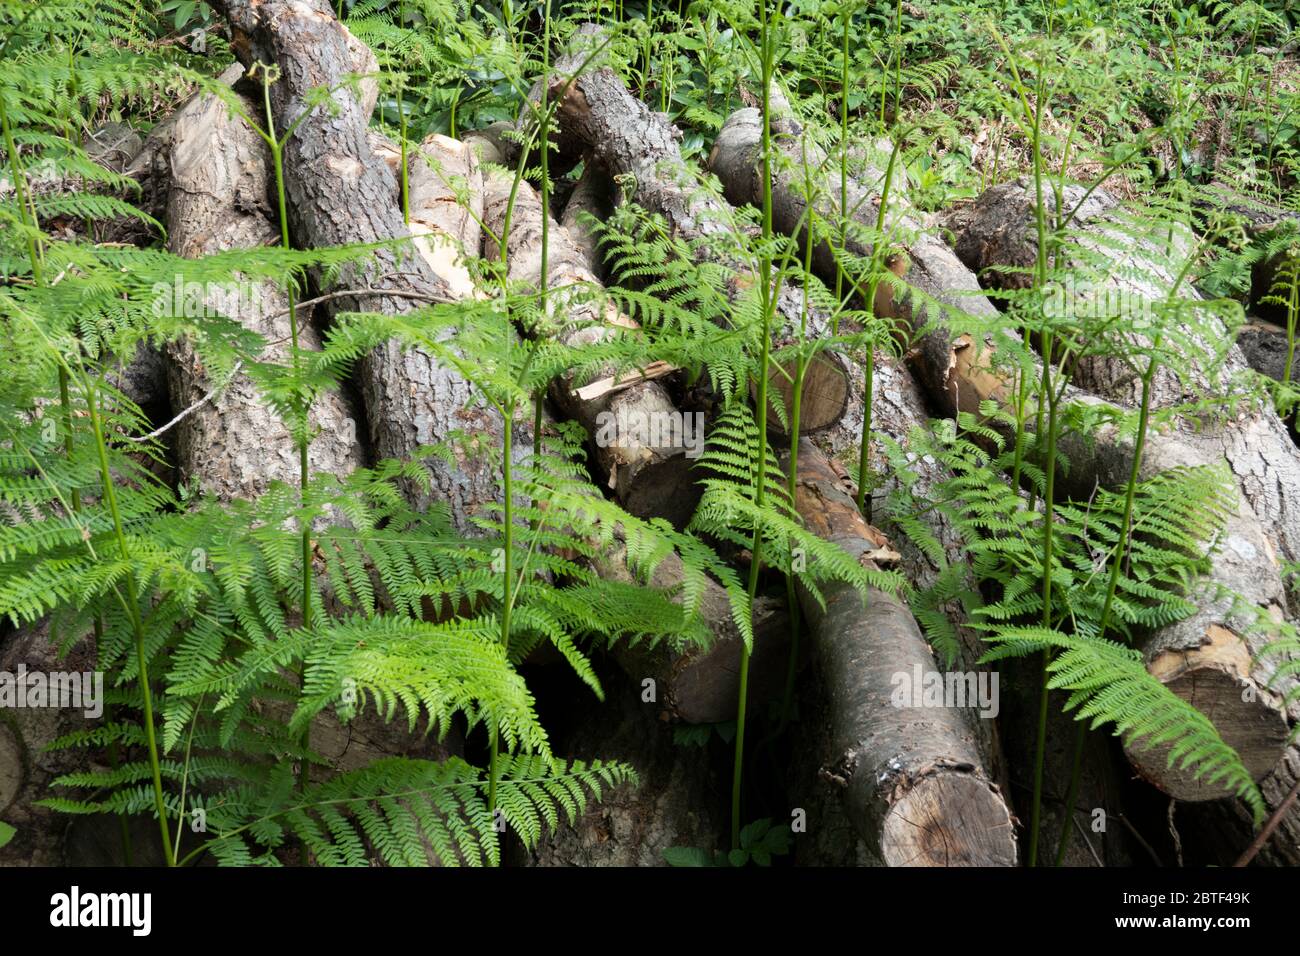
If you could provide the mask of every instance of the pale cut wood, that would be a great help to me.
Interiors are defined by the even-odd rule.
[[[550,389],[553,401],[565,415],[583,426],[593,441],[597,460],[610,492],[627,510],[640,517],[663,517],[682,527],[689,519],[700,496],[691,466],[704,441],[702,422],[687,435],[686,421],[659,380],[646,380],[619,390],[602,390],[593,398],[585,398],[580,388],[584,384],[572,374],[558,376]],[[584,256],[565,228],[551,221],[548,233],[548,326],[543,333],[570,347],[598,344],[616,335],[635,333],[636,325],[603,297],[603,287],[587,267]],[[542,210],[540,198],[526,182],[514,189],[510,174],[498,171],[487,176],[484,223],[495,236],[505,229],[506,212],[514,195],[507,246],[509,278],[535,289],[540,284]],[[484,255],[499,254],[493,242]],[[604,378],[615,370],[606,367]]]

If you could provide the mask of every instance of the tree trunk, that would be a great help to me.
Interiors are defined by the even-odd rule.
[[[79,709],[64,707],[6,707],[0,708],[0,817],[17,830],[12,842],[0,849],[0,866],[65,866],[68,847],[65,836],[71,821],[65,814],[35,804],[51,796],[51,782],[62,774],[105,768],[100,761],[88,757],[89,751],[79,747],[47,752],[47,745],[70,732],[90,730],[94,722]],[[60,658],[47,621],[0,636],[0,673],[16,676],[23,667],[29,674],[95,671],[95,652],[92,641],[82,641],[66,657]],[[25,699],[27,683],[17,687]]]
[[[382,159],[375,156],[366,132],[370,108],[343,86],[343,77],[355,69],[355,39],[335,18],[326,0],[216,0],[215,5],[230,21],[241,59],[279,65],[281,77],[271,88],[272,109],[280,130],[299,118],[314,90],[332,88],[335,113],[319,106],[298,126],[285,148],[285,174],[291,223],[300,245],[318,247],[380,242],[411,234],[402,221],[397,180]],[[458,446],[454,465],[441,457],[429,458],[433,495],[415,494],[418,503],[443,501],[461,531],[473,528],[470,517],[484,504],[498,498],[498,472],[492,452],[503,446],[500,414],[474,397],[469,382],[447,362],[439,362],[421,348],[404,348],[391,339],[368,354],[361,363],[360,380],[374,452],[378,457],[406,457],[417,447],[445,442],[454,435],[473,436]],[[402,314],[428,301],[455,301],[458,275],[441,275],[424,256],[400,256],[399,250],[383,248],[372,251],[363,264],[342,267],[337,285],[342,289],[363,289],[367,292],[330,301],[327,310]],[[521,455],[530,442],[523,433],[518,443]]]
[[[483,175],[474,152],[468,145],[439,134],[430,134],[409,159],[408,188],[410,215],[410,232],[416,236],[415,245],[432,270],[447,281],[454,298],[471,298],[477,293],[466,263],[467,258],[477,255],[481,242],[481,223],[484,211]],[[400,152],[394,150],[396,162],[400,167]]]
[[[893,187],[885,227],[895,229],[902,247],[885,257],[882,264],[922,294],[897,298],[888,283],[879,284],[872,309],[879,316],[897,320],[901,329],[916,334],[940,317],[930,299],[943,308],[962,310],[981,317],[998,314],[973,277],[946,245],[909,214],[899,177]],[[979,348],[968,334],[953,338],[940,328],[915,338],[909,357],[917,375],[946,413],[977,410],[982,399],[1002,397],[1004,384],[985,369],[988,348]],[[839,173],[827,168],[825,152],[804,138],[796,122],[784,115],[778,122],[777,146],[794,167],[778,166],[772,176],[773,227],[788,235],[803,234],[807,200],[800,170],[806,165],[819,171],[814,178],[814,212],[831,225],[841,218]],[[745,108],[733,113],[720,133],[709,162],[722,183],[728,199],[737,204],[761,205],[761,117],[757,109]],[[852,177],[848,184],[848,208],[854,223],[875,230],[883,178],[873,173],[869,184]],[[833,288],[837,263],[824,242],[814,248],[813,269]],[[851,233],[846,238],[846,251],[863,258],[872,256],[872,247]]]
[[[1246,362],[1256,371],[1279,382],[1288,380],[1287,367],[1290,347],[1286,328],[1267,321],[1257,320],[1249,322],[1238,331],[1237,343]],[[1300,362],[1293,359],[1289,377],[1291,382],[1295,382],[1300,371]]]
[[[730,601],[723,587],[710,579],[700,596],[699,613],[714,634],[710,645],[674,649],[664,640],[653,646],[618,641],[609,653],[637,683],[652,679],[661,719],[691,723],[719,723],[735,719],[739,694],[739,668],[743,640],[731,615]],[[783,604],[760,597],[755,600],[752,619],[754,638],[750,669],[750,696],[761,700],[778,692],[784,678],[789,642],[789,619]],[[604,579],[632,582],[626,549],[621,546],[598,558],[595,568]],[[655,570],[649,583],[659,589],[675,590],[684,583],[682,561],[675,555],[668,555]]]
[[[1239,800],[1221,800],[1180,806],[1179,813],[1203,843],[1212,860],[1226,862],[1236,860],[1251,843],[1257,831],[1250,814]],[[1293,809],[1283,815],[1278,827],[1254,859],[1255,865],[1300,867],[1300,814]],[[1260,789],[1270,810],[1277,808],[1283,803],[1300,777],[1300,747],[1291,746],[1272,773],[1260,781]]]
[[[801,586],[800,600],[812,637],[815,664],[830,711],[830,750],[823,765],[828,779],[840,788],[847,814],[872,853],[886,865],[1015,865],[1016,842],[1010,809],[984,767],[960,709],[900,697],[905,684],[909,691],[917,674],[927,681],[938,672],[933,657],[909,610],[894,596],[872,589],[865,606],[857,591],[844,583],[823,586],[825,607]],[[876,549],[879,536],[865,522],[827,460],[806,441],[800,445],[796,507],[811,531],[861,557]]]
[[[279,244],[279,231],[273,222],[269,153],[259,135],[214,96],[206,95],[191,102],[180,114],[174,128],[175,145],[170,152],[171,184],[168,214],[170,252],[192,259],[220,252]],[[300,479],[297,451],[286,424],[263,400],[245,373],[222,385],[212,381],[190,341],[181,340],[166,347],[173,407],[193,410],[176,425],[177,465],[186,480],[197,479],[202,490],[223,500],[258,497],[274,480],[294,484]],[[291,363],[289,301],[281,286],[271,281],[249,282],[231,288],[201,287],[201,300],[193,303],[185,290],[185,275],[177,273],[175,288],[162,291],[175,309],[194,305],[229,318],[266,340],[261,361]],[[362,464],[356,424],[340,393],[330,390],[318,396],[309,414],[313,435],[308,456],[312,471],[342,476]],[[319,349],[319,336],[300,312],[299,344],[304,351]],[[255,116],[254,104],[246,101],[243,108]],[[202,400],[218,386],[210,401]]]
[[[905,447],[912,430],[928,428],[931,416],[921,389],[905,364],[887,354],[877,354],[873,376],[872,435],[868,464],[867,512],[889,539],[888,548],[898,553],[897,566],[917,593],[935,583],[944,568],[920,549],[893,519],[891,496],[901,489],[901,477],[888,461],[885,438]],[[809,438],[830,462],[833,469],[856,491],[859,470],[861,433],[864,423],[864,369],[853,357],[845,356],[855,385],[847,414],[838,426]],[[940,608],[957,632],[958,653],[953,665],[967,672],[989,671],[978,661],[988,648],[968,625],[961,603],[953,600]],[[979,719],[972,705],[967,721],[975,731],[982,760],[995,782],[1006,789],[1006,766],[998,731],[1000,721]],[[933,507],[915,516],[941,544],[946,564],[964,567],[969,560],[963,540],[942,511]],[[932,501],[940,483],[950,476],[941,461],[909,453],[909,468],[916,477],[911,493],[919,500]]]
[[[603,255],[599,247],[599,236],[591,220],[604,222],[612,212],[615,186],[603,169],[593,162],[584,166],[583,172],[564,206],[560,223],[568,231],[577,252],[588,271],[600,281],[604,280],[606,273]]]

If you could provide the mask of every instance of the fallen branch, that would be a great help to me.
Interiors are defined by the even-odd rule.
[[[850,584],[823,585],[824,605],[800,585],[799,598],[811,634],[813,659],[830,712],[824,763],[825,777],[840,790],[846,812],[870,852],[886,865],[955,866],[975,865],[1012,866],[1016,861],[1016,839],[1011,813],[981,760],[961,708],[927,707],[915,699],[896,704],[900,681],[911,682],[914,675],[938,672],[932,654],[909,609],[895,596],[873,589],[865,602]],[[829,463],[806,439],[800,444],[796,507],[810,530],[860,556],[874,549],[879,536],[868,526]]]

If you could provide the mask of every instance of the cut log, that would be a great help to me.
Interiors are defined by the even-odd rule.
[[[1247,322],[1238,332],[1237,343],[1246,362],[1256,371],[1277,381],[1285,380],[1289,347],[1286,328],[1267,321],[1256,320]],[[1300,359],[1292,363],[1290,378],[1294,383],[1300,371]]]
[[[49,751],[46,746],[66,734],[93,729],[99,722],[74,707],[6,707],[0,708],[0,818],[17,830],[12,842],[0,848],[0,866],[56,866],[68,863],[69,846],[65,836],[72,818],[36,803],[51,796],[51,782],[65,773],[108,770],[98,755],[83,747]],[[47,621],[0,636],[0,672],[14,678],[25,668],[28,678],[16,691],[26,700],[28,684],[38,675],[65,672],[82,674],[96,671],[93,641],[82,641],[61,658]],[[99,825],[117,827],[116,820],[106,816],[93,818]],[[152,836],[158,837],[156,825]]]
[[[181,101],[175,110],[151,129],[138,150],[124,167],[123,172],[137,181],[141,188],[140,196],[132,197],[138,207],[160,221],[164,222],[171,189],[170,182],[171,173],[170,152],[175,140],[175,125],[186,108],[202,95],[201,91],[195,91]],[[244,76],[244,67],[239,63],[233,63],[217,78],[217,82],[232,87]]]
[[[175,146],[170,150],[169,251],[192,259],[228,250],[278,244],[279,234],[270,206],[269,153],[261,137],[214,95],[203,95],[183,109],[174,126]],[[188,481],[196,478],[202,490],[223,500],[257,498],[273,481],[298,482],[298,454],[286,425],[265,403],[248,377],[241,373],[218,390],[210,402],[201,401],[215,386],[189,340],[181,340],[166,347],[173,408],[193,410],[176,425],[177,466]],[[282,288],[269,280],[202,288],[201,300],[193,303],[185,289],[186,277],[178,272],[174,289],[160,290],[175,309],[196,306],[225,317],[262,336],[267,343],[260,360],[285,364],[291,361],[289,302]],[[342,476],[362,464],[355,420],[338,391],[327,391],[318,396],[309,414],[314,436],[307,454],[312,471]],[[305,351],[319,348],[319,335],[300,315],[299,344]]]
[[[279,65],[281,77],[271,88],[272,110],[279,129],[298,119],[315,90],[333,88],[333,112],[319,106],[301,123],[285,148],[285,170],[291,225],[300,246],[315,247],[383,242],[409,234],[402,221],[397,180],[384,161],[376,157],[366,132],[370,109],[345,88],[345,79],[355,68],[355,42],[324,0],[217,0],[215,6],[230,22],[241,59]],[[426,351],[390,341],[374,349],[362,360],[359,376],[374,453],[380,457],[406,457],[417,447],[445,442],[453,435],[473,436],[458,448],[454,463],[440,457],[429,459],[433,495],[412,493],[418,504],[443,501],[460,530],[472,530],[471,515],[499,495],[495,450],[502,448],[503,422],[489,406],[478,404],[468,381],[448,363],[435,361]],[[426,301],[454,301],[456,276],[441,276],[425,258],[383,247],[362,263],[340,269],[340,289],[367,289],[366,293],[334,299],[326,307],[334,313],[357,310],[400,315]],[[531,444],[521,421],[520,454]]]
[[[1278,276],[1287,255],[1286,251],[1262,258],[1252,266],[1250,295],[1251,307],[1259,315],[1274,322],[1285,324],[1287,320],[1288,306],[1284,304],[1290,300],[1290,279]],[[1300,239],[1295,239],[1291,247],[1291,255],[1300,255]],[[1292,229],[1300,230],[1300,214],[1291,224]],[[1272,301],[1280,298],[1282,302]]]
[[[963,217],[965,227],[956,244],[967,260],[965,264],[927,230],[899,217],[898,226],[907,243],[904,268],[891,267],[926,297],[979,316],[995,317],[997,309],[981,293],[970,267],[982,270],[992,265],[1026,266],[1032,262],[1028,240],[1029,209],[1023,183],[994,189]],[[969,335],[954,339],[938,329],[922,337],[909,356],[921,379],[943,412],[975,411],[984,398],[1005,401],[1012,392],[1010,382],[996,369],[996,357],[988,342],[974,342]],[[1228,586],[1241,588],[1265,610],[1278,606],[1283,594],[1274,551],[1265,548],[1260,519],[1248,534],[1239,535],[1246,572],[1230,571],[1227,561],[1216,562]],[[754,188],[755,116],[743,111],[732,119],[732,130],[722,143],[729,153],[713,163],[737,198],[752,201]],[[1227,726],[1268,726],[1263,746],[1275,762],[1280,753],[1276,731],[1286,725],[1275,695],[1263,689],[1274,669],[1266,663],[1253,676],[1247,675],[1249,700],[1239,702],[1250,714],[1242,721],[1227,720]],[[1268,410],[1260,409],[1261,426],[1278,437],[1265,445],[1266,460],[1288,475],[1300,460],[1293,445]],[[1246,457],[1258,458],[1258,448],[1247,453],[1244,446],[1233,465],[1239,476],[1251,476],[1243,488],[1247,495],[1277,498],[1276,485],[1256,483],[1259,468]],[[777,174],[773,193],[784,198],[778,207],[799,212],[777,226],[793,230],[803,209],[792,173]],[[1123,386],[1132,392],[1132,375],[1122,380],[1101,362],[1083,371],[1088,385],[1115,393]],[[906,295],[900,303],[876,301],[876,311],[907,323],[915,332],[922,326]],[[1207,640],[1200,615],[1172,645],[1184,649],[1195,634],[1196,647]],[[1147,463],[1163,461],[1159,468],[1169,467],[1178,451],[1162,452],[1157,437],[1148,444]],[[1095,194],[1083,218],[1106,212],[1114,203]],[[1267,753],[1256,753],[1253,769],[1261,776],[1272,767]],[[1105,485],[1121,485],[1127,476],[1127,467],[1106,475]],[[1252,739],[1228,740],[1249,753],[1259,738],[1252,734]],[[870,247],[851,243],[850,251],[869,256]],[[1097,470],[1077,467],[1076,474],[1098,477]],[[1237,519],[1250,524],[1253,519],[1244,509]],[[870,201],[859,206],[859,218],[865,206],[875,223]],[[1215,795],[1197,786],[1203,800]],[[1174,401],[1174,387],[1167,387],[1167,401]],[[858,183],[854,196],[870,192]],[[1223,617],[1224,606],[1206,613]],[[1255,644],[1265,643],[1269,638],[1258,634]],[[828,183],[823,191],[838,196]],[[1223,460],[1221,454],[1200,461]],[[1213,673],[1223,674],[1222,667],[1216,664]],[[1017,198],[1011,209],[1004,200]],[[1241,623],[1216,621],[1221,626]],[[1300,487],[1299,468],[1294,475]],[[1109,457],[1124,459],[1122,452]]]
[[[1103,730],[1087,733],[1081,759],[1077,791],[1070,816],[1065,804],[1072,771],[1078,724],[1065,708],[1067,694],[1054,692],[1049,696],[1037,865],[1050,866],[1056,858],[1064,822],[1069,819],[1072,830],[1061,865],[1075,867],[1130,866],[1135,860],[1128,832],[1119,820],[1125,815],[1124,780],[1132,776],[1119,743]],[[1009,794],[1022,822],[1027,823],[1031,814],[1039,697],[1040,660],[1021,658],[999,663],[1002,710],[1000,718],[1010,771]]]
[[[589,151],[589,157],[629,190],[625,198],[650,212],[663,216],[672,234],[697,246],[698,253],[734,269],[729,291],[737,297],[757,280],[732,252],[740,232],[729,203],[705,186],[683,159],[679,146],[682,134],[663,114],[655,113],[633,95],[611,68],[589,65],[586,72],[573,76],[599,43],[601,29],[588,23],[575,35],[571,52],[557,61],[550,89],[534,91],[534,97],[558,99],[556,115],[561,137],[578,142]],[[814,358],[808,377],[817,384],[808,392],[815,397],[806,420],[801,419],[801,435],[832,426],[845,409],[842,400],[849,391],[843,362],[835,352],[825,349]],[[791,340],[798,325],[800,296],[788,283],[776,292],[782,328],[775,331],[776,344]],[[785,436],[781,417],[769,410],[769,428],[777,438]],[[793,362],[780,379],[793,378]]]
[[[1233,419],[1197,429],[1189,422],[1168,433],[1152,431],[1146,446],[1141,475],[1144,479],[1172,467],[1228,462],[1239,483],[1241,501],[1222,536],[1208,582],[1240,594],[1261,613],[1281,616],[1288,605],[1278,555],[1292,559],[1300,542],[1300,510],[1288,505],[1281,489],[1300,487],[1300,454],[1272,408],[1254,403],[1240,410]],[[1269,689],[1277,661],[1255,656],[1272,638],[1268,633],[1246,633],[1245,621],[1232,613],[1231,599],[1206,596],[1196,615],[1151,634],[1144,646],[1149,670],[1212,718],[1223,739],[1236,750],[1257,780],[1271,772],[1282,755],[1289,724],[1278,695],[1287,687]],[[967,264],[990,277],[1005,276],[988,267],[1026,265],[1032,201],[1025,182],[994,187],[979,200],[956,244]],[[1119,438],[1113,428],[1103,428],[1087,458],[1077,455],[1071,481],[1084,495],[1094,482],[1107,487],[1122,487],[1131,465],[1132,443]],[[1224,796],[1223,789],[1194,782],[1187,770],[1165,767],[1166,748],[1147,751],[1129,749],[1130,759],[1147,778],[1180,800],[1208,800]],[[1082,382],[1116,401],[1133,400],[1133,378],[1100,359],[1081,368]],[[1080,230],[1112,231],[1114,201],[1099,190],[1080,211]],[[1148,289],[1138,294],[1159,294],[1162,270],[1138,249],[1131,250],[1126,276],[1136,264]],[[1189,397],[1177,376],[1158,377],[1153,391],[1156,407],[1169,407]],[[1208,390],[1208,371],[1197,367],[1198,355],[1187,356],[1187,380]],[[1233,347],[1226,358],[1229,373],[1245,366],[1239,350]]]
[[[599,236],[592,220],[604,222],[613,211],[614,184],[602,167],[588,162],[565,204],[560,222],[568,232],[583,263],[593,276],[603,282],[606,272],[599,244]]]
[[[1185,820],[1184,829],[1193,829],[1210,859],[1216,863],[1225,864],[1235,860],[1252,842],[1257,831],[1250,815],[1240,801],[1222,800],[1213,802],[1186,804],[1179,807],[1179,817]],[[1284,813],[1277,828],[1254,859],[1254,865],[1300,867],[1300,814],[1293,809]],[[1300,746],[1291,746],[1272,773],[1260,782],[1260,789],[1270,810],[1281,807],[1300,778]]]
[[[587,703],[571,720],[572,731],[552,739],[555,755],[585,760],[616,759],[632,764],[640,780],[604,793],[599,803],[592,801],[573,826],[564,825],[528,852],[519,847],[512,861],[523,866],[665,866],[663,851],[673,847],[692,847],[712,851],[720,845],[725,822],[723,789],[712,770],[708,751],[676,744],[671,727],[657,720],[655,705],[642,702],[640,685],[611,668],[600,676],[607,695],[604,703],[596,703],[584,689],[578,692]]]
[[[477,158],[469,146],[440,134],[431,134],[420,145],[410,159],[408,182],[411,233],[416,236],[415,245],[435,273],[447,280],[453,295],[458,298],[474,297],[476,290],[465,260],[477,254],[481,243],[481,223],[484,209],[483,176]],[[459,195],[464,195],[466,203],[459,202]]]
[[[997,310],[984,295],[975,277],[928,227],[911,216],[901,187],[891,187],[891,209],[887,211],[887,227],[894,230],[900,246],[884,259],[884,265],[923,295],[896,298],[889,286],[881,283],[872,308],[877,315],[897,320],[901,330],[917,334],[909,358],[917,374],[945,412],[976,411],[982,399],[1003,397],[1004,385],[991,371],[991,352],[965,335],[953,339],[941,329],[927,329],[927,323],[939,320],[926,298],[976,316],[996,316]],[[840,177],[825,164],[825,153],[806,138],[793,118],[780,116],[778,146],[788,163],[777,164],[772,181],[773,225],[778,231],[791,235],[801,230],[807,203],[801,171],[806,153],[808,165],[817,169],[815,212],[828,222],[839,221]],[[754,205],[761,204],[761,115],[754,107],[735,111],[721,130],[709,162],[732,203]],[[849,182],[848,207],[853,222],[875,230],[883,176],[868,170],[867,179],[853,178]],[[824,244],[814,247],[814,270],[833,285],[837,265],[829,248]],[[871,256],[871,245],[850,234],[846,251],[863,258]]]
[[[653,646],[617,641],[609,653],[634,681],[653,680],[660,719],[688,723],[719,723],[735,719],[739,690],[739,668],[743,640],[732,618],[728,596],[722,586],[709,579],[700,598],[699,613],[712,631],[711,644],[675,649],[664,640]],[[789,618],[782,603],[758,596],[753,609],[754,640],[750,666],[750,695],[759,700],[778,693],[784,678],[789,646]],[[638,579],[630,572],[627,551],[621,544],[596,559],[595,568],[602,578],[630,583]],[[684,582],[682,560],[674,554],[665,558],[651,575],[650,586],[675,592]]]
[[[815,666],[830,709],[830,748],[824,766],[826,778],[840,788],[847,815],[873,855],[886,865],[958,866],[977,865],[1012,866],[1016,861],[1016,836],[1007,803],[983,766],[962,710],[900,697],[904,683],[910,691],[914,676],[938,674],[936,663],[910,611],[895,596],[872,589],[866,603],[851,585],[823,585],[825,607],[800,586],[800,602],[811,633]],[[860,558],[876,548],[879,536],[865,521],[828,461],[806,439],[800,446],[796,506],[809,529]]]
[[[177,118],[170,154],[172,192],[168,206],[169,246],[177,254],[192,258],[229,250],[278,243],[280,233],[270,210],[269,153],[260,137],[214,96],[204,95],[191,102]],[[177,425],[178,467],[183,481],[197,480],[202,490],[222,500],[257,497],[274,480],[297,483],[298,459],[289,431],[258,395],[246,376],[240,375],[210,403],[201,403]],[[372,708],[345,726],[333,712],[325,711],[312,722],[311,746],[331,770],[345,772],[392,754],[437,758],[460,750],[460,738],[454,733],[445,740],[409,734],[403,722],[388,722]],[[342,475],[363,464],[358,426],[341,394],[332,390],[319,394],[310,412],[314,435],[307,455],[313,472]],[[220,313],[263,336],[268,343],[261,360],[290,361],[289,300],[279,285],[262,281],[244,295],[231,297],[216,289]],[[174,404],[185,408],[212,387],[192,347],[183,340],[168,347]],[[299,344],[304,350],[319,347],[317,330],[299,314]],[[422,182],[413,170],[412,184]]]
[[[904,530],[892,521],[891,495],[900,489],[900,476],[889,466],[884,440],[888,438],[905,448],[913,429],[928,429],[931,415],[923,392],[905,363],[884,353],[877,355],[873,379],[872,438],[869,462],[871,518],[887,536],[890,549],[898,553],[897,567],[918,592],[932,585],[943,570],[913,542]],[[860,444],[865,410],[863,369],[852,356],[845,356],[855,385],[846,416],[836,427],[809,438],[855,492],[860,460]],[[979,719],[973,703],[966,718],[975,732],[982,759],[995,781],[1006,790],[1006,763],[1001,746],[998,721]],[[960,602],[950,602],[943,609],[956,631],[959,645],[955,667],[967,673],[989,670],[978,661],[988,648],[968,625]],[[969,560],[964,541],[940,509],[928,508],[915,515],[943,546],[948,564],[964,567]],[[934,458],[909,454],[910,470],[917,476],[911,492],[919,501],[933,501],[939,484],[950,476],[943,464]]]
[[[564,415],[581,424],[593,440],[597,461],[613,495],[630,512],[641,517],[665,517],[680,528],[689,520],[700,494],[691,466],[704,441],[702,422],[696,427],[677,410],[661,381],[649,380],[587,399],[577,391],[592,377],[610,376],[616,369],[610,365],[581,380],[572,374],[558,376],[551,388],[552,399]],[[548,326],[543,333],[568,347],[590,346],[636,330],[636,324],[605,299],[601,284],[586,266],[583,254],[563,227],[551,222],[548,237]],[[540,284],[542,208],[538,194],[526,183],[521,183],[515,192],[506,249],[510,280],[535,288]],[[499,171],[487,175],[484,224],[496,236],[503,232],[513,184],[511,175]],[[484,256],[497,255],[495,243],[491,243]]]
[[[1210,186],[1210,198],[1199,201],[1198,205],[1205,214],[1212,217],[1226,216],[1240,224],[1249,242],[1258,249],[1272,240],[1280,238],[1287,232],[1300,236],[1300,213],[1241,193],[1220,181]],[[1274,287],[1284,254],[1260,257],[1252,266],[1249,299],[1251,311],[1271,321],[1285,323],[1287,310],[1278,304],[1260,301],[1266,297],[1277,294]]]
[[[804,248],[811,219],[820,220],[817,233],[834,230],[841,217],[838,164],[830,163],[824,150],[804,133],[782,96],[774,95],[772,105],[771,139],[779,152],[772,165],[772,223],[779,232],[798,237],[800,250]],[[721,129],[707,161],[708,169],[718,177],[728,201],[737,206],[761,206],[763,200],[761,143],[763,118],[760,108],[746,107],[733,111]],[[854,222],[874,229],[879,211],[884,166],[875,163],[847,179],[847,206]],[[816,274],[833,280],[837,265],[830,244],[824,241],[814,245],[812,263]],[[908,209],[902,189],[891,187],[890,220],[896,219]],[[809,197],[805,195],[805,170],[812,170],[812,213],[808,213]],[[870,248],[856,241],[850,250],[858,255],[870,255]],[[885,287],[877,291],[877,302],[882,308],[890,291]]]
[[[1032,726],[1037,694],[1023,691],[1036,687],[1037,673],[1015,674],[1009,661],[1000,666],[999,694],[1002,705],[997,720],[981,719],[974,704],[967,708],[966,722],[975,732],[982,765],[1026,820],[1030,785],[1026,777],[1034,744],[1024,729]],[[1077,866],[1122,865],[1132,861],[1124,830],[1114,819],[1121,810],[1117,746],[1101,733],[1090,735],[1076,805],[1077,825],[1064,863]],[[884,435],[905,447],[911,430],[927,428],[930,415],[922,393],[906,366],[888,355],[878,355],[874,381],[872,462],[885,463]],[[888,469],[872,492],[872,514],[899,555],[898,568],[918,591],[934,583],[942,569],[891,521],[890,496],[898,487],[899,477]],[[1059,793],[1053,783],[1043,808],[1044,858],[1054,859],[1054,841],[1059,833],[1074,734],[1074,722],[1058,709],[1051,712],[1046,780],[1060,781]],[[857,472],[862,411],[860,387],[841,425],[810,440],[831,459],[832,468],[844,464],[846,481]],[[960,602],[952,601],[940,608],[956,632],[959,653],[951,669],[979,675],[991,670],[978,662],[987,647],[969,625]],[[963,540],[941,510],[932,508],[915,515],[942,545],[948,565],[962,566],[969,560]],[[916,501],[933,501],[936,488],[949,475],[940,460],[909,454],[909,467],[917,476],[911,490]],[[851,862],[834,856],[832,847],[819,844],[816,855],[828,862]],[[1105,828],[1097,832],[1097,809],[1105,811]]]

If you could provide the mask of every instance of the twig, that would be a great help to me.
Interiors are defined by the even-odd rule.
[[[1147,853],[1151,856],[1152,860],[1157,867],[1163,867],[1164,865],[1160,857],[1144,837],[1123,814],[1116,814],[1117,819],[1121,822],[1131,835]]]
[[[1173,841],[1176,855],[1177,863],[1180,868],[1184,866],[1183,851],[1181,837],[1178,831],[1175,820],[1175,814],[1177,801],[1171,798],[1169,802],[1167,817],[1169,831]]]
[[[457,300],[450,297],[404,290],[366,289],[353,289],[337,290],[297,303],[295,309],[311,306],[335,299],[346,297],[379,296],[407,299],[444,304],[454,304]],[[268,318],[272,319],[289,314],[290,309],[284,309],[270,315]]]
[[[1098,867],[1105,868],[1105,864],[1097,853],[1094,847],[1087,831],[1079,821],[1078,816],[1071,812],[1070,815],[1072,820],[1089,850]]]
[[[203,405],[211,401],[216,395],[233,381],[242,368],[242,359],[237,361],[231,369],[231,373],[225,381],[216,385],[202,397],[172,418],[169,422],[149,433],[141,436],[127,436],[127,440],[134,443],[140,443],[154,439],[162,435],[194,412]]]
[[[460,300],[431,294],[402,290],[388,290],[369,288],[361,289],[337,290],[296,303],[294,311],[339,298],[369,296],[386,296],[445,304],[453,304]],[[411,275],[411,273],[395,272],[380,276],[379,281]],[[283,309],[267,317],[275,319],[289,314],[290,309]],[[288,341],[290,336],[268,342],[267,345],[276,345]]]
[[[1300,797],[1300,776],[1298,776],[1287,796],[1272,813],[1259,833],[1248,847],[1234,863],[1233,867],[1246,867],[1263,848],[1280,824],[1283,818]]]

